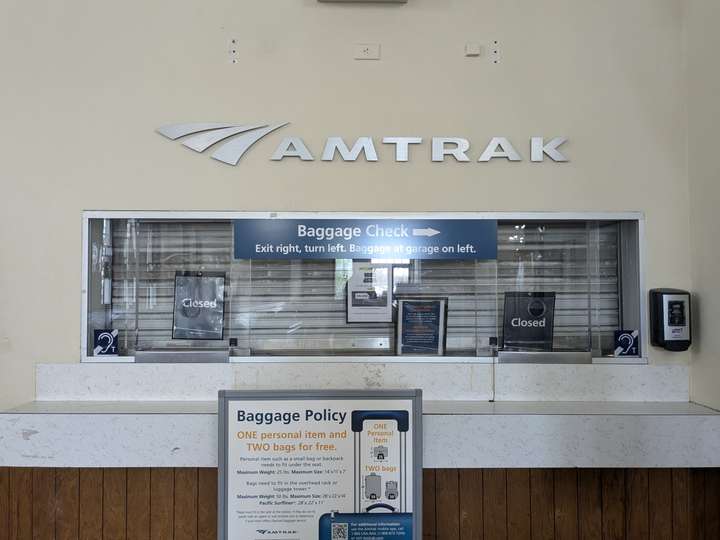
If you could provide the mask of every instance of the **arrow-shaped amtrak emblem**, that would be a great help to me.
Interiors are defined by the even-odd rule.
[[[432,228],[426,227],[428,228],[412,228],[412,236],[420,236],[431,237],[441,233],[440,231]]]
[[[270,133],[287,125],[289,123],[240,125],[220,123],[205,123],[176,124],[165,126],[157,129],[158,133],[172,140],[191,135],[195,135],[184,141],[183,145],[197,152],[203,152],[217,143],[232,138],[231,140],[222,144],[211,154],[212,158],[230,165],[236,165],[242,157],[252,145]]]

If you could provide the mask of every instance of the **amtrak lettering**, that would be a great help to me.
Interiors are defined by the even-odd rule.
[[[245,124],[209,123],[176,124],[160,127],[157,132],[172,140],[187,137],[182,144],[200,154],[212,146],[219,146],[210,154],[213,159],[235,166],[252,145],[267,135],[288,125],[288,123],[266,124]],[[350,144],[342,137],[332,136],[327,138],[321,153],[314,153],[300,137],[289,136],[282,139],[270,157],[271,161],[282,161],[292,157],[303,162],[316,160],[316,155],[320,155],[320,161],[331,162],[338,158],[345,162],[356,162],[361,156],[368,162],[379,162],[376,139],[369,136],[359,137]],[[471,153],[471,144],[468,139],[459,137],[431,137],[429,141],[431,162],[444,162],[449,160],[459,162],[472,162],[477,154]],[[567,157],[558,149],[568,141],[567,137],[555,137],[548,140],[544,137],[536,136],[529,139],[530,162],[542,164],[547,156],[552,162],[568,162]],[[477,158],[477,162],[489,162],[494,159],[504,159],[510,162],[521,162],[524,158],[507,137],[492,137]],[[402,137],[381,137],[381,144],[394,148],[394,162],[408,162],[412,153],[411,147],[424,144],[425,140],[418,136]]]

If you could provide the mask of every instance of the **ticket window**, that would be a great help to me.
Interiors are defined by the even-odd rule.
[[[86,361],[131,361],[147,351],[217,351],[238,359],[253,356],[386,356],[396,356],[397,301],[403,298],[442,298],[447,300],[446,356],[495,361],[512,353],[532,353],[521,361],[536,361],[544,354],[574,362],[616,359],[615,334],[625,329],[640,330],[638,221],[532,220],[498,220],[497,260],[355,259],[235,259],[232,219],[197,219],[189,212],[182,220],[114,215],[92,218],[87,219],[87,282],[84,315],[86,326]],[[349,320],[348,286],[355,268],[387,268],[390,306],[388,317],[359,322]],[[383,288],[377,282],[365,295],[361,289],[356,303],[383,306]],[[178,291],[194,291],[198,294],[184,307]],[[104,349],[112,340],[115,348]]]
[[[640,327],[638,255],[638,222],[562,221],[507,221],[499,229],[499,234],[506,241],[498,256],[498,317],[501,322],[499,352],[500,361],[517,362],[547,361],[551,362],[590,363],[595,358],[616,358],[621,353],[632,352],[623,356],[640,356]],[[636,349],[618,351],[618,337],[624,330],[634,335]]]

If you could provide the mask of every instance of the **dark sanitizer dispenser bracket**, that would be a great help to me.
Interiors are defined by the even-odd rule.
[[[690,292],[674,289],[651,289],[649,301],[650,306],[651,340],[652,345],[660,347],[670,351],[685,351],[691,346],[691,315]]]

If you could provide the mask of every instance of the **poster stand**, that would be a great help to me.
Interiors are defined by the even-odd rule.
[[[285,540],[351,540],[371,537],[377,540],[421,540],[422,476],[422,390],[328,390],[278,391],[220,391],[219,396],[219,419],[218,538],[222,540],[241,538],[248,540],[280,539]]]

